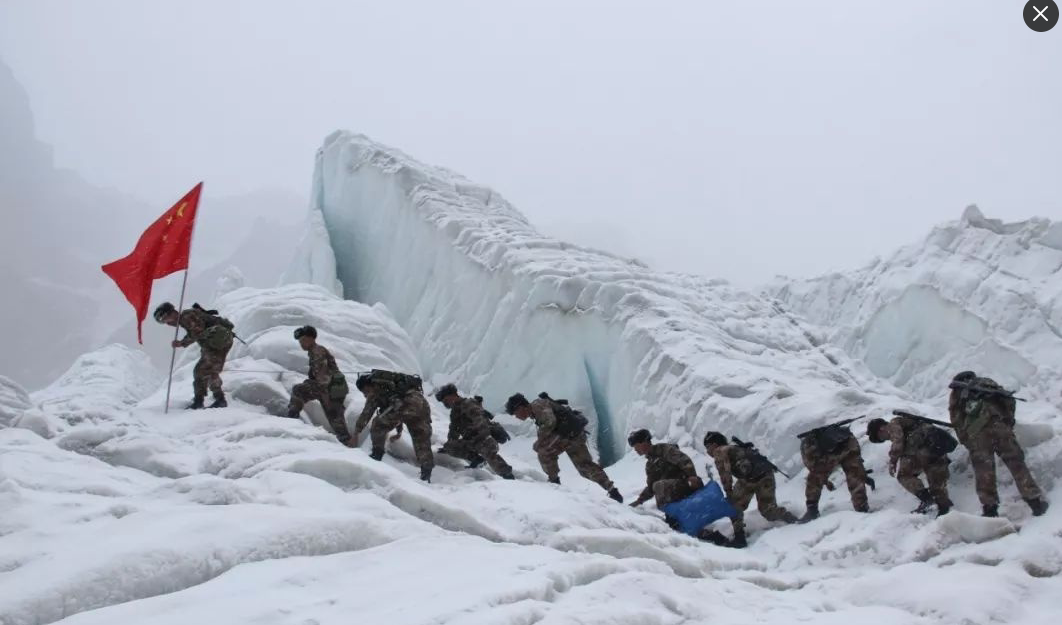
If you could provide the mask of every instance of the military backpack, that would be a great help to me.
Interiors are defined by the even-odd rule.
[[[999,421],[1011,426],[1015,423],[1016,401],[1014,397],[1009,395],[998,383],[989,378],[977,378],[972,385],[984,389],[989,392],[980,392],[976,390],[962,391],[966,396],[962,409],[965,417],[966,430],[971,436],[975,436],[987,425],[993,421]]]
[[[385,401],[393,401],[411,391],[423,392],[423,384],[421,378],[416,375],[401,373],[378,369],[372,369],[368,377],[369,381],[381,394]]]
[[[736,452],[731,457],[731,472],[735,478],[745,481],[757,481],[776,470],[775,465],[757,450],[753,443],[742,442],[737,439],[732,439]]]
[[[509,441],[511,437],[501,424],[494,421],[495,415],[484,408],[483,412],[486,418],[489,422],[489,429],[490,435],[498,444],[503,444]],[[484,400],[482,396],[477,395],[473,397],[474,401],[482,407]]]
[[[216,351],[223,351],[231,348],[234,334],[234,324],[226,318],[220,316],[218,311],[205,309],[197,303],[192,303],[192,309],[202,313],[206,326],[200,341],[203,346]]]
[[[850,429],[846,426],[834,425],[829,425],[812,431],[809,435],[811,439],[814,450],[820,455],[833,455],[839,453],[847,442],[853,436]]]
[[[549,401],[557,422],[554,431],[559,435],[566,438],[576,438],[584,432],[589,423],[585,416],[579,411],[570,407],[568,401],[564,399],[556,400],[552,398],[545,392],[541,392],[538,397]]]
[[[958,445],[958,441],[948,432],[942,428],[915,420],[915,424],[904,429],[905,439],[910,446],[934,457],[942,457],[954,451]]]

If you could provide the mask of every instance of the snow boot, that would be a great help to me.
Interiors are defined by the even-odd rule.
[[[501,477],[506,480],[516,480],[514,475],[511,471],[506,473],[501,474]]]
[[[928,489],[922,489],[915,495],[919,498],[920,502],[918,507],[911,512],[921,514],[927,514],[931,508],[935,503]]]
[[[373,449],[370,454],[370,457],[374,460],[378,461],[382,461],[384,453],[383,449]]]
[[[722,533],[716,530],[711,530],[706,528],[699,531],[697,537],[700,541],[709,542],[717,546],[728,546],[729,541]]]
[[[214,400],[209,407],[212,408],[223,408],[228,406],[225,395],[222,393],[218,393],[214,395]]]
[[[1033,516],[1042,516],[1047,510],[1049,506],[1048,502],[1040,498],[1033,498],[1025,500],[1031,509]]]
[[[820,514],[817,503],[810,503],[810,501],[807,505],[807,509],[805,514],[800,518],[798,522],[802,524],[807,523],[818,518]]]
[[[608,492],[608,496],[619,503],[623,503],[623,498],[617,488],[613,487]]]
[[[560,481],[559,476],[554,476],[556,477],[552,477],[548,478],[548,482],[552,484],[560,485]]]
[[[733,538],[729,542],[728,546],[735,548],[743,548],[747,547],[747,540],[745,532],[743,530],[739,531],[735,531]]]
[[[950,511],[951,507],[951,503],[937,503],[937,516],[938,518],[946,514]]]
[[[433,467],[427,466],[429,467],[421,467],[420,476],[420,480],[430,484],[431,480],[430,479]]]
[[[300,419],[300,410],[289,409],[284,417],[288,418],[295,419]]]
[[[193,399],[193,402],[187,406],[187,409],[194,410],[203,409],[205,408],[204,403],[205,396],[196,395]]]
[[[998,505],[983,505],[983,511],[982,516],[989,518],[994,518],[998,517]]]
[[[801,520],[792,513],[787,510],[780,518],[781,521],[787,524],[792,524],[799,523]]]
[[[479,467],[485,462],[485,458],[477,454],[471,459],[469,464],[467,468],[474,469]]]

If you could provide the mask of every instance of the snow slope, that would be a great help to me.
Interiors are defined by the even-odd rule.
[[[1051,403],[1056,411],[1062,408],[1062,223],[1039,218],[1008,225],[984,217],[976,207],[970,206],[959,221],[936,227],[922,242],[902,248],[888,259],[879,259],[857,271],[834,274],[810,280],[779,280],[767,290],[788,310],[821,327],[814,332],[864,362],[874,374],[887,379],[921,399],[940,401],[947,392],[946,383],[957,372],[969,369],[982,372],[1027,396]]]
[[[884,411],[882,393],[896,392],[839,351],[829,352],[810,344],[805,334],[767,300],[720,281],[653,271],[640,263],[543,237],[498,194],[448,171],[424,164],[360,135],[338,132],[328,137],[318,154],[308,230],[287,279],[313,282],[357,301],[384,303],[410,335],[426,373],[439,381],[450,375],[484,396],[495,409],[516,390],[529,394],[548,389],[555,397],[568,397],[596,420],[598,448],[610,463],[626,451],[625,436],[631,428],[646,426],[658,436],[689,443],[700,440],[707,429],[721,427],[771,444],[780,458],[792,458],[796,443],[791,434],[822,422],[874,410]]]

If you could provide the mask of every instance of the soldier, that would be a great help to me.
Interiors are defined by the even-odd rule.
[[[664,443],[653,444],[650,432],[643,428],[629,435],[628,442],[638,455],[647,458],[645,469],[647,485],[631,505],[636,508],[651,498],[655,498],[658,509],[669,503],[681,500],[703,487],[703,483],[697,475],[693,461],[674,444]],[[671,520],[665,514],[665,520],[672,524]]]
[[[445,384],[435,394],[435,398],[450,410],[451,421],[446,442],[439,451],[471,462],[470,468],[476,467],[485,460],[496,473],[507,480],[515,479],[510,465],[500,456],[498,443],[491,435],[490,423],[482,406],[475,399],[460,397],[455,384]]]
[[[1026,465],[1024,452],[1017,441],[1014,432],[1016,403],[1012,393],[1006,391],[993,379],[977,376],[973,371],[965,371],[956,375],[950,385],[949,414],[959,440],[969,451],[975,477],[976,491],[986,517],[998,517],[999,498],[996,477],[995,455],[998,455],[1009,470],[1021,495],[1036,517],[1044,514],[1049,506]]]
[[[782,521],[786,523],[796,523],[798,518],[785,508],[778,505],[776,499],[775,467],[750,445],[728,444],[726,436],[718,432],[708,431],[703,440],[706,450],[715,462],[719,477],[719,481],[728,500],[738,512],[732,519],[734,536],[728,545],[739,548],[747,547],[744,514],[755,495],[760,513],[767,521]]]
[[[831,474],[839,465],[843,470],[854,510],[858,512],[869,512],[869,507],[866,486],[874,483],[867,475],[858,441],[849,429],[833,425],[815,429],[802,437],[800,448],[803,463],[809,469],[806,484],[806,497],[807,511],[800,521],[807,522],[819,517],[818,506],[823,487],[828,486],[832,490],[832,484],[829,480]]]
[[[309,368],[307,380],[293,387],[287,416],[296,419],[307,401],[319,401],[338,440],[345,445],[353,447],[353,440],[346,425],[344,413],[344,403],[349,390],[345,377],[339,370],[333,357],[327,349],[316,342],[317,332],[315,328],[307,325],[294,330],[294,337],[309,356]]]
[[[215,398],[210,407],[215,408],[227,407],[227,402],[223,389],[220,374],[223,369],[227,355],[233,344],[232,324],[227,320],[217,315],[215,311],[207,311],[195,306],[180,312],[169,302],[164,302],[154,310],[154,318],[159,323],[175,327],[180,326],[186,330],[185,338],[174,340],[171,344],[173,348],[186,347],[194,342],[198,343],[201,350],[200,358],[193,371],[193,382],[194,398],[188,409],[203,409],[208,388]]]
[[[420,390],[413,388],[395,393],[389,393],[386,388],[374,382],[371,374],[363,374],[356,379],[356,386],[366,398],[366,403],[356,423],[353,435],[354,446],[357,446],[361,433],[375,414],[380,412],[372,421],[370,432],[372,449],[370,455],[375,460],[382,460],[386,437],[388,433],[404,424],[410,433],[416,458],[421,470],[420,479],[429,483],[434,464],[434,460],[431,447],[431,422],[430,407]]]
[[[561,453],[567,453],[581,476],[598,484],[616,501],[622,503],[622,496],[599,464],[594,462],[587,445],[587,435],[585,429],[585,418],[563,404],[553,401],[544,393],[532,403],[521,394],[517,393],[509,398],[505,407],[506,412],[523,421],[531,417],[536,422],[538,435],[533,447],[538,456],[540,464],[551,483],[560,484],[558,459]]]
[[[867,430],[869,440],[873,443],[891,442],[889,453],[889,475],[895,477],[904,488],[918,498],[921,504],[913,511],[924,515],[935,502],[938,517],[947,513],[953,505],[948,495],[949,464],[950,460],[946,454],[941,454],[929,443],[937,428],[929,423],[907,416],[897,416],[890,421],[879,418],[870,421]],[[920,473],[925,473],[929,488],[923,486]]]

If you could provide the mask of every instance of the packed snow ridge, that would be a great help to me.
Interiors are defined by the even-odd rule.
[[[765,298],[739,290],[723,281],[653,271],[638,262],[552,240],[540,234],[498,194],[446,170],[429,166],[359,135],[339,131],[328,137],[318,154],[307,234],[286,280],[313,282],[356,301],[385,304],[412,339],[426,374],[437,382],[448,376],[482,395],[497,409],[512,392],[536,393],[544,389],[585,409],[597,424],[597,444],[606,463],[625,453],[625,436],[632,428],[647,427],[657,436],[691,446],[708,428],[724,428],[761,440],[779,441],[783,457],[793,457],[795,431],[874,408],[883,393],[895,392],[837,349],[831,351],[810,343],[803,330]]]
[[[970,369],[986,374],[1029,397],[1050,403],[1055,413],[1062,408],[1062,223],[1040,218],[1009,224],[987,218],[974,206],[969,206],[958,221],[936,227],[922,242],[902,248],[887,259],[878,259],[858,271],[833,274],[809,280],[778,280],[766,290],[787,310],[809,321],[815,334],[866,364],[874,374],[889,380],[922,400],[942,401],[947,389],[940,382],[958,371]]]

